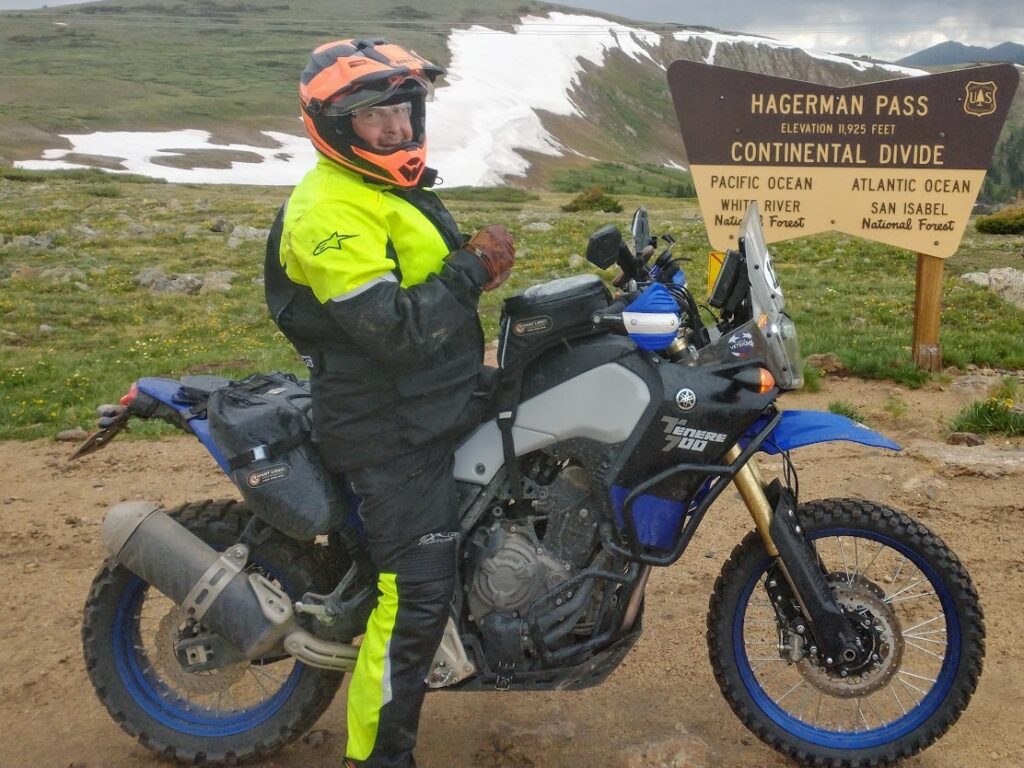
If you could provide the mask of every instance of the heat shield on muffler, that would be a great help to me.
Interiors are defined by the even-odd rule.
[[[120,503],[109,511],[102,526],[103,543],[114,559],[153,586],[180,606],[188,617],[199,620],[228,640],[249,659],[258,658],[282,647],[284,636],[299,628],[295,624],[289,599],[258,574],[247,574],[244,569],[248,554],[244,546],[235,545],[222,555],[151,503],[141,501]],[[261,600],[251,583],[252,578],[267,583],[266,600]]]

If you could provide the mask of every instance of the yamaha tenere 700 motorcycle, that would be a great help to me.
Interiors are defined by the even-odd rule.
[[[708,650],[715,677],[733,711],[758,738],[799,762],[840,766],[877,766],[917,753],[943,734],[964,710],[981,673],[985,633],[977,594],[961,562],[934,533],[899,511],[858,499],[799,501],[790,450],[833,439],[898,450],[890,440],[837,414],[778,410],[775,399],[803,382],[796,335],[753,206],[741,229],[738,249],[727,254],[709,300],[718,320],[705,326],[669,246],[656,258],[644,211],[634,216],[632,249],[613,225],[597,231],[588,245],[588,259],[601,268],[620,265],[615,302],[597,275],[580,275],[537,286],[505,301],[491,414],[458,447],[454,471],[462,494],[459,575],[446,631],[426,683],[450,691],[579,689],[603,682],[641,634],[645,587],[652,568],[678,561],[713,502],[733,484],[752,516],[753,528],[735,547],[715,584],[707,617]],[[238,485],[247,501],[197,502],[165,512],[146,502],[121,503],[107,514],[102,533],[111,557],[97,575],[87,601],[82,635],[88,671],[97,693],[118,723],[150,749],[185,762],[225,763],[265,756],[307,731],[328,706],[358,655],[357,638],[376,599],[374,568],[361,548],[357,500],[336,486],[315,515],[305,496],[331,482],[309,453],[301,417],[283,439],[216,425],[225,406],[256,410],[280,396],[301,416],[309,404],[304,382],[280,374],[236,382],[211,377],[141,378],[118,406],[105,409],[100,430],[79,453],[103,447],[130,418],[162,418],[197,436]],[[757,452],[782,456],[783,477],[771,480],[758,471]]]

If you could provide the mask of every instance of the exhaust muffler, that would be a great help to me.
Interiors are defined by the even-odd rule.
[[[257,659],[282,650],[308,664],[319,668],[348,671],[354,668],[358,650],[354,646],[320,640],[302,629],[296,621],[289,596],[261,575],[244,571],[249,552],[243,544],[235,544],[220,554],[149,501],[119,503],[108,512],[102,526],[102,537],[105,547],[115,560],[167,596],[184,611],[185,615],[198,621],[227,640],[247,659]]]

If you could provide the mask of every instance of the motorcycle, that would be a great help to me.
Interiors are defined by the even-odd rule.
[[[643,208],[632,219],[633,248],[613,224],[596,231],[588,243],[587,259],[602,270],[618,264],[616,300],[596,275],[577,275],[533,287],[504,302],[491,414],[458,446],[454,470],[460,493],[459,573],[447,627],[426,681],[431,690],[577,690],[599,684],[619,665],[642,632],[645,588],[652,569],[679,561],[712,504],[732,484],[754,521],[717,577],[707,616],[708,653],[715,677],[734,714],[763,742],[802,764],[849,766],[885,765],[927,748],[959,718],[975,689],[982,669],[985,635],[979,598],[963,565],[938,536],[900,511],[855,498],[800,501],[791,450],[837,439],[898,451],[893,441],[838,414],[778,409],[778,396],[803,384],[798,342],[753,204],[741,225],[737,250],[727,252],[708,300],[718,317],[706,325],[668,242],[659,256]],[[265,757],[306,732],[329,705],[358,654],[357,639],[376,600],[376,576],[362,545],[357,499],[341,485],[328,494],[327,514],[309,516],[305,494],[331,481],[308,454],[295,454],[309,436],[279,440],[237,434],[232,457],[211,429],[224,395],[241,385],[218,377],[140,378],[118,406],[102,410],[101,428],[77,453],[83,455],[106,445],[133,418],[162,419],[199,438],[246,499],[193,502],[166,512],[147,502],[125,502],[110,510],[101,529],[110,556],[95,578],[86,604],[82,636],[88,672],[98,696],[121,727],[151,750],[180,761],[217,765]],[[248,383],[237,401],[249,406],[275,394],[309,404],[305,382],[278,374]],[[782,478],[765,478],[755,455],[782,456]]]

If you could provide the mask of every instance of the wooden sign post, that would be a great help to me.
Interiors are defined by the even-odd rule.
[[[668,68],[668,80],[711,245],[719,251],[734,246],[740,222],[751,200],[758,204],[767,243],[833,230],[905,248],[918,254],[912,359],[923,369],[938,370],[942,364],[939,337],[943,261],[957,250],[1020,78],[1013,65],[1001,65],[839,88],[678,60]]]
[[[915,310],[912,339],[912,357],[916,365],[923,370],[934,372],[941,370],[942,364],[940,337],[940,321],[944,260],[920,252],[917,256],[917,267],[915,291]]]

